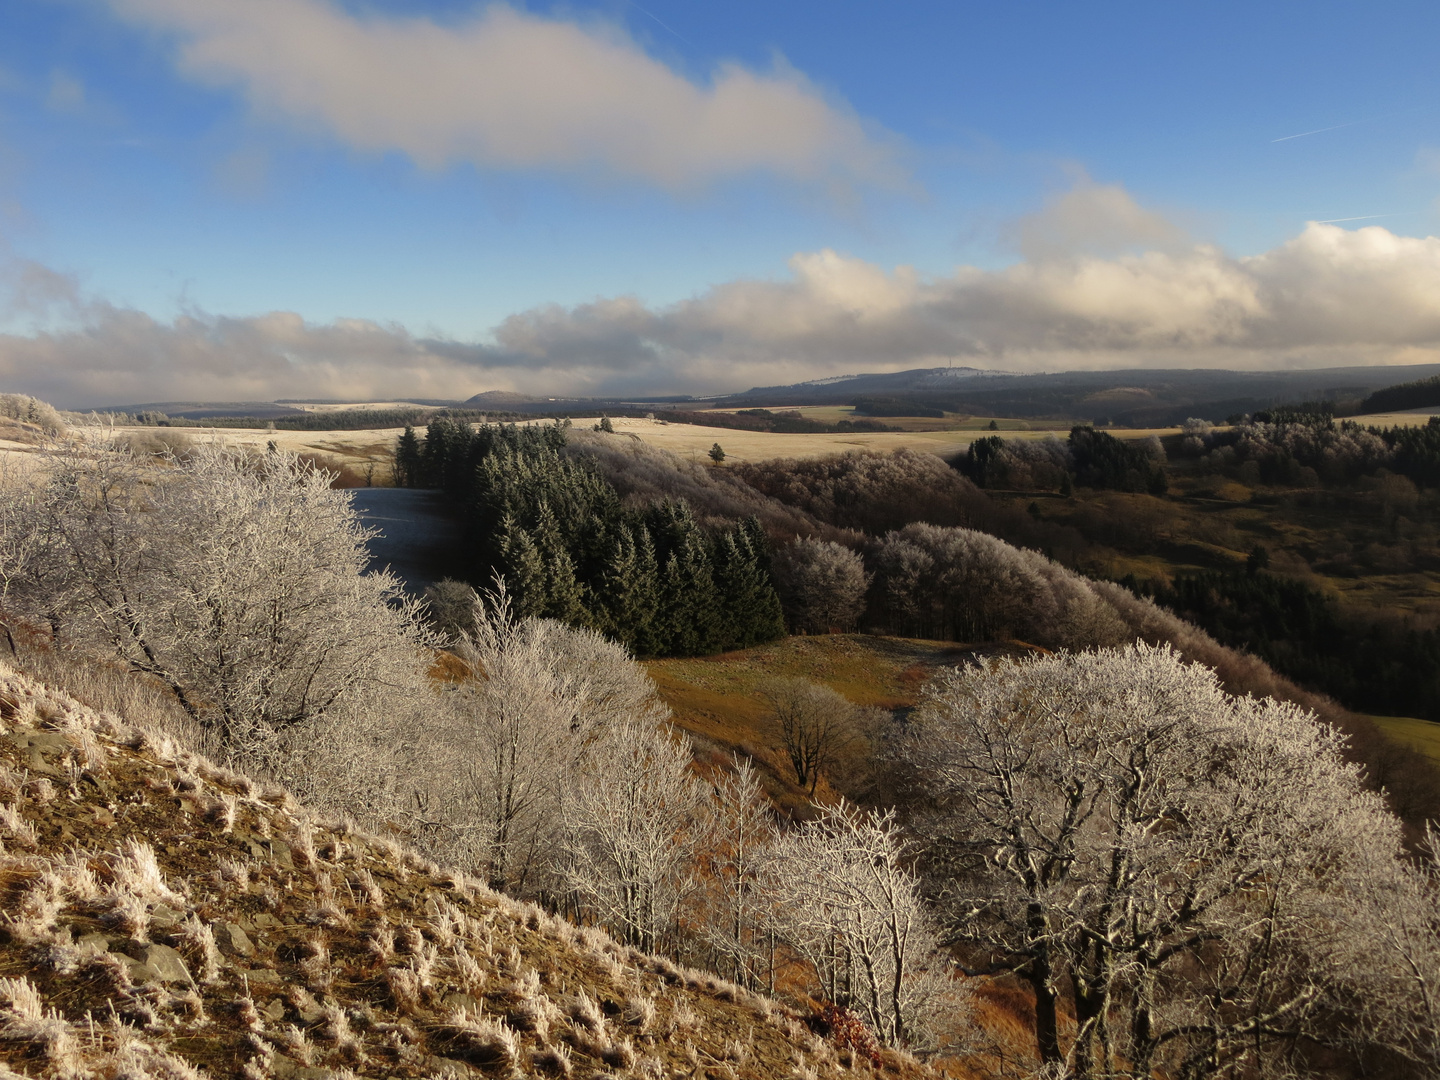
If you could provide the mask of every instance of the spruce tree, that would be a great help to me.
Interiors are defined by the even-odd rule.
[[[542,612],[545,616],[573,624],[587,622],[583,587],[577,579],[574,565],[555,515],[543,497],[539,503],[533,535],[535,546],[545,571],[545,600]]]
[[[715,561],[716,581],[722,596],[723,608],[727,615],[726,646],[744,648],[782,636],[785,630],[783,609],[768,572],[753,546],[749,529],[744,522],[722,537],[717,546]]]
[[[609,549],[604,559],[594,590],[593,608],[597,626],[609,636],[621,641],[636,655],[653,655],[657,650],[655,621],[659,604],[659,591],[652,545],[641,524],[624,524],[611,532]]]
[[[522,618],[542,616],[547,602],[547,567],[532,537],[513,517],[505,516],[499,531],[499,545],[500,557],[497,564],[513,602],[516,615]]]
[[[420,442],[412,425],[407,425],[402,433],[397,439],[394,453],[393,472],[394,482],[397,487],[416,487],[420,481],[421,455]]]
[[[679,537],[666,563],[662,587],[662,605],[663,621],[670,634],[670,647],[668,651],[671,655],[703,655],[717,651],[721,645],[722,626],[720,616],[721,598],[715,583],[705,538],[687,513],[690,529]]]

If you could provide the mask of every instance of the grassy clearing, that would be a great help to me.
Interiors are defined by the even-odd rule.
[[[1404,717],[1392,717],[1373,715],[1369,717],[1391,738],[1415,748],[1436,761],[1440,761],[1440,724],[1420,719]]]
[[[796,785],[762,692],[765,681],[779,677],[801,677],[827,685],[854,703],[894,711],[916,706],[924,686],[939,669],[985,657],[1023,653],[1031,648],[1017,643],[976,646],[944,642],[858,635],[792,636],[759,647],[706,657],[656,660],[645,665],[678,725],[695,739],[699,748],[710,748],[714,765],[737,751],[755,759],[772,799],[789,812],[803,814],[810,800]],[[817,789],[817,797],[832,798],[847,787],[843,779],[864,771],[865,746],[858,742]]]

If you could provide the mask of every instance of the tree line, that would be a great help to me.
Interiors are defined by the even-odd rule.
[[[1383,469],[1406,477],[1420,487],[1440,486],[1440,417],[1432,417],[1425,425],[1382,428],[1334,418],[1327,413],[1280,409],[1246,418],[1227,431],[1215,430],[1207,421],[1189,420],[1184,424],[1180,452],[1214,471],[1239,476],[1253,483],[1292,486],[1346,485],[1377,474]]]
[[[999,436],[989,436],[972,442],[966,454],[956,460],[956,467],[982,488],[1057,489],[1068,495],[1073,483],[1087,488],[1162,494],[1166,491],[1165,456],[1157,438],[1140,441],[1122,440],[1087,425],[1073,426],[1065,443],[1053,436],[1041,441],[1007,440]]]
[[[1374,618],[1343,617],[1333,600],[1307,583],[1258,570],[1252,561],[1251,568],[1177,575],[1172,583],[1125,578],[1123,585],[1155,600],[1225,644],[1250,651],[1285,676],[1330,695],[1348,707],[1367,713],[1418,717],[1440,721],[1440,632],[1406,626],[1401,619],[1377,614]]]
[[[471,425],[444,420],[431,423],[422,439],[409,428],[398,438],[395,455],[397,477],[410,484],[441,487],[451,497],[463,524],[472,582],[483,585],[495,574],[504,581],[518,613],[597,628],[642,656],[699,655],[757,644],[784,633],[783,613],[771,577],[769,542],[761,525],[752,517],[719,528],[703,529],[683,498],[627,506],[614,487],[589,462],[564,455],[567,425]]]
[[[1378,413],[1430,407],[1440,404],[1440,376],[1433,376],[1428,378],[1399,384],[1376,391],[1365,398],[1356,409],[1360,413]]]

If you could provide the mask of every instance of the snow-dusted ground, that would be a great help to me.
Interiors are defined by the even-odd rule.
[[[457,524],[444,514],[444,496],[439,492],[414,488],[352,488],[354,504],[364,524],[381,532],[368,543],[372,570],[387,566],[402,579],[409,590],[418,595],[429,585],[445,575],[458,533]]]

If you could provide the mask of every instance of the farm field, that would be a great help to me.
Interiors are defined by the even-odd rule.
[[[894,416],[874,417],[859,413],[853,405],[817,405],[812,406],[778,407],[771,411],[787,413],[798,413],[802,418],[823,423],[872,419],[908,432],[931,431],[986,431],[993,420],[1000,432],[1041,431],[1066,432],[1081,420],[1053,419],[1021,419],[949,413],[942,417],[920,416]],[[699,410],[705,412],[736,414],[748,410],[737,408]]]
[[[757,432],[630,418],[611,418],[617,435],[635,438],[694,460],[703,460],[715,443],[722,445],[728,461],[747,462],[782,457],[817,457],[855,450],[890,451],[904,447],[949,456],[965,451],[975,438],[987,435],[986,422],[967,420],[964,425],[935,430],[882,432],[844,432],[813,434]],[[368,464],[376,465],[378,483],[387,483],[390,452],[401,429],[314,431],[136,427],[128,430],[150,437],[163,430],[177,430],[194,439],[217,438],[233,444],[260,448],[273,441],[280,448],[298,453],[324,455],[362,471]],[[1032,428],[1000,428],[1006,438],[1028,439],[1062,437],[1067,429]],[[1118,438],[1135,439],[1175,433],[1177,429],[1113,429]],[[574,419],[575,427],[587,428],[598,422],[599,416]]]
[[[1433,415],[1440,414],[1440,410],[1434,407],[1396,412],[1368,414],[1345,418],[1366,427],[1413,427],[1426,425]]]

